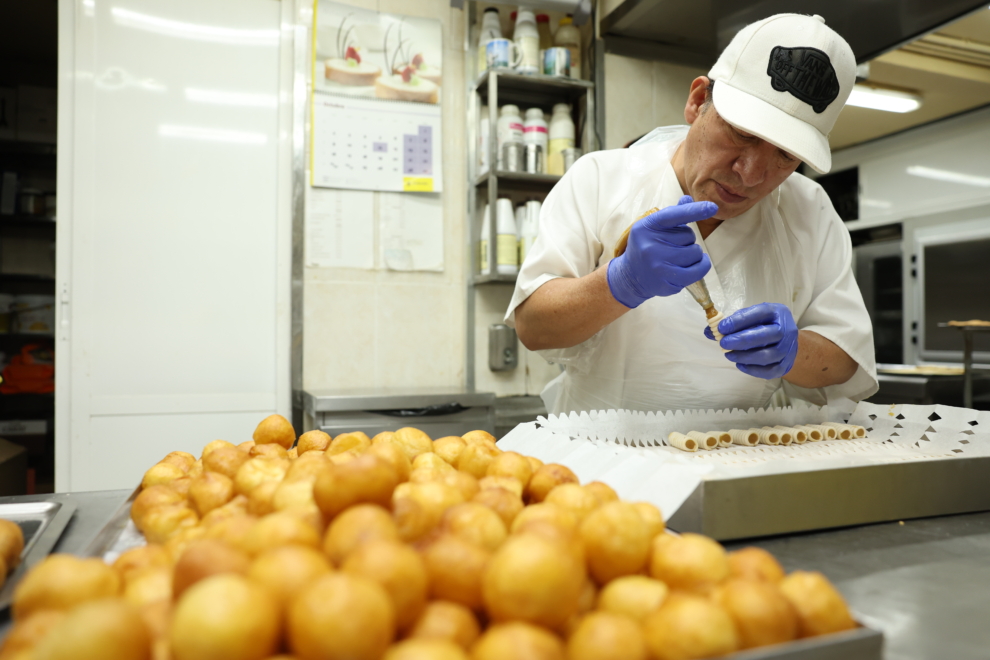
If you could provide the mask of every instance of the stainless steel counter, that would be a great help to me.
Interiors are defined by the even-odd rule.
[[[752,545],[763,547],[778,557],[787,570],[819,570],[835,582],[862,622],[886,633],[886,660],[985,660],[990,657],[990,627],[987,615],[990,610],[990,512],[892,523],[888,523],[727,544],[729,549]],[[77,513],[55,548],[56,552],[82,553],[98,531],[132,492],[125,490],[53,496],[77,504]],[[0,615],[0,639],[9,627],[6,615]],[[33,496],[23,501],[38,501],[45,496]]]

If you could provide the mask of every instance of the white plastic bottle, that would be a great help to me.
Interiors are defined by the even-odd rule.
[[[530,252],[538,234],[538,228],[539,216],[541,208],[541,202],[537,200],[529,200],[525,206],[525,212],[521,230],[520,260],[521,265]]]
[[[479,245],[479,262],[481,274],[490,274],[491,270],[488,258],[488,246],[491,239],[490,207],[488,203],[485,203],[482,215],[482,222]]]
[[[501,275],[518,275],[518,248],[515,221],[515,215],[511,199],[505,198],[498,198],[496,208],[496,239],[497,243],[496,250],[496,263],[497,273]]]
[[[561,19],[556,33],[554,36],[554,45],[557,47],[566,47],[570,52],[570,77],[575,78],[581,78],[581,37],[579,29],[573,25],[573,19],[569,16]]]
[[[484,174],[489,171],[490,132],[490,124],[489,109],[487,105],[480,106],[480,118],[477,149],[478,147],[478,174]]]
[[[508,104],[500,108],[499,117],[497,124],[497,137],[496,152],[499,169],[504,169],[502,162],[502,149],[503,145],[509,142],[523,142],[524,128],[522,120],[519,114],[519,108],[514,105]]]
[[[548,152],[548,127],[543,115],[543,111],[539,108],[530,108],[526,110],[525,116],[523,140],[525,144],[535,144],[540,145],[543,156],[543,167],[542,171],[546,173],[546,163]]]
[[[517,263],[521,266],[523,261],[522,254],[522,230],[526,215],[526,208],[525,203],[515,207],[515,220],[516,228],[517,246],[519,253],[517,260]]]
[[[540,67],[539,56],[540,48],[539,44],[540,38],[533,10],[526,7],[520,6],[518,12],[513,35],[513,39],[519,48],[522,55],[521,62],[517,69],[520,73],[533,74],[537,73]]]
[[[487,68],[487,43],[492,39],[502,38],[500,21],[498,9],[494,7],[489,7],[484,10],[478,44],[478,73],[484,72]]]
[[[570,112],[570,108],[568,104],[561,103],[554,106],[548,133],[548,150],[545,158],[547,173],[557,175],[564,175],[564,170],[562,150],[575,147],[575,127]]]

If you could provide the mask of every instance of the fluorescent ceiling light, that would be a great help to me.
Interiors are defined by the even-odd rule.
[[[120,25],[172,37],[201,41],[239,45],[252,45],[273,46],[279,43],[279,29],[240,29],[181,22],[141,13],[118,7],[113,7],[111,13],[115,22]]]
[[[169,125],[161,125],[158,132],[160,136],[191,139],[216,142],[224,142],[259,145],[267,144],[267,136],[262,133],[255,133],[218,129]]]
[[[907,173],[911,175],[935,180],[972,186],[983,187],[990,187],[990,178],[946,170],[932,168],[921,166],[908,166]]]
[[[919,108],[922,100],[919,95],[898,91],[871,87],[857,84],[853,89],[847,102],[848,105],[891,112],[902,113],[910,112]]]
[[[217,90],[210,90],[185,88],[185,100],[197,102],[220,105],[275,108],[277,104],[277,96],[272,94],[263,94],[236,92],[229,92]]]

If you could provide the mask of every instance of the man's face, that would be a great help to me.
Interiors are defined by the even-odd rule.
[[[719,211],[715,218],[721,220],[737,217],[748,210],[780,185],[801,164],[797,158],[760,138],[737,129],[720,117],[713,104],[696,106],[692,114],[690,100],[685,115],[692,126],[683,145],[681,181],[685,194],[691,195],[695,201],[711,201],[718,205]]]

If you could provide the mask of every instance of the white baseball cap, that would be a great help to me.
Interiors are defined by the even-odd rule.
[[[827,173],[832,167],[828,136],[855,83],[856,64],[852,49],[842,37],[826,25],[823,17],[794,14],[778,14],[747,26],[738,32],[722,53],[708,75],[714,81],[713,100],[716,110],[726,121],[744,131],[755,135],[796,156],[820,173]]]

